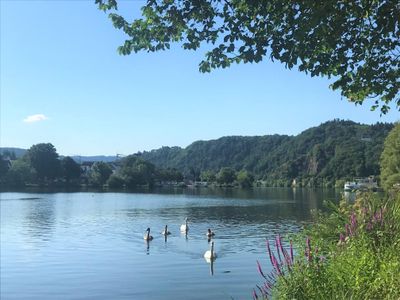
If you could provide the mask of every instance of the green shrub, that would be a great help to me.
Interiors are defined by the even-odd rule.
[[[267,276],[266,286],[259,288],[263,298],[270,297],[280,299],[400,299],[400,232],[400,193],[396,193],[394,197],[384,199],[373,194],[364,194],[359,196],[355,203],[351,205],[341,201],[339,206],[332,206],[329,214],[315,213],[316,222],[308,228],[303,231],[298,239],[303,241],[298,244],[298,254],[294,263],[290,264],[283,262],[280,266],[284,272],[278,273],[275,267],[271,274]],[[258,297],[254,290],[254,298]]]

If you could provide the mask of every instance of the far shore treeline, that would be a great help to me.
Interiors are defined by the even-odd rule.
[[[139,152],[110,162],[100,161],[82,161],[69,157],[60,157],[55,147],[49,143],[36,144],[22,154],[3,149],[0,153],[0,182],[2,187],[47,186],[65,187],[74,186],[108,187],[113,189],[130,188],[141,186],[151,187],[161,185],[172,185],[183,186],[197,182],[200,185],[237,186],[243,187],[262,186],[279,186],[284,187],[293,185],[308,187],[342,187],[344,182],[359,177],[374,176],[379,179],[380,171],[379,163],[385,139],[394,125],[389,123],[378,123],[374,125],[359,124],[351,121],[333,120],[307,130],[296,136],[274,135],[246,137],[242,136],[231,136],[209,141],[197,141],[185,148],[175,147],[165,147],[147,152]]]

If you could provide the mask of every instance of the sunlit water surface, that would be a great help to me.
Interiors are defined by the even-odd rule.
[[[283,235],[298,231],[305,222],[309,221],[311,209],[321,208],[323,199],[338,201],[341,193],[330,190],[282,189],[229,190],[187,189],[154,193],[0,193],[1,219],[1,299],[186,299],[251,299],[252,289],[263,281],[257,270],[256,261],[261,261],[265,271],[271,268],[265,246],[265,238],[272,239],[279,233]],[[204,252],[210,248],[205,233],[211,227],[215,233],[215,247],[218,257],[212,266],[203,259]],[[186,216],[189,220],[189,231],[187,236],[180,233],[179,228]],[[154,238],[149,244],[144,241],[143,235],[148,226]],[[166,240],[160,233],[167,223],[172,234]]]

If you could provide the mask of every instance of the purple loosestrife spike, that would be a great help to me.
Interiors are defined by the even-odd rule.
[[[270,283],[274,282],[276,278],[274,273],[270,273],[269,275],[268,273],[268,277],[270,281],[269,280]]]
[[[269,255],[271,263],[273,263],[272,257],[272,253],[270,247],[268,239],[267,238],[266,242]]]
[[[379,214],[377,213],[375,213],[373,217],[374,224],[375,222],[376,224],[379,220]]]
[[[290,240],[290,255],[292,263],[294,263],[293,248],[292,240]]]
[[[308,262],[312,261],[311,260],[311,248],[310,239],[311,238],[307,237],[306,242],[307,247],[306,250],[306,254]]]
[[[351,235],[351,231],[349,225],[347,224],[345,224],[346,232],[346,236],[350,236]]]
[[[262,290],[264,299],[269,295],[268,291],[263,285],[261,288]]]
[[[260,286],[256,285],[256,286],[259,290],[262,296],[264,297],[265,296],[265,292],[263,290]]]
[[[351,227],[352,233],[354,233],[356,229],[357,225],[357,222],[355,213],[353,212],[351,216]]]
[[[343,245],[345,243],[345,239],[343,234],[341,233],[340,232],[339,240],[337,244],[338,245]]]
[[[286,264],[289,264],[287,251],[284,248],[282,244],[281,238],[280,237],[279,244],[280,250],[284,257]]]
[[[282,263],[281,257],[279,249],[279,235],[278,235],[275,240],[275,242],[276,250],[278,255],[279,261],[279,263]]]
[[[273,285],[268,283],[265,283],[264,286],[265,286],[266,296],[270,296],[271,294],[271,290]]]
[[[259,273],[260,273],[263,278],[267,279],[267,278],[264,274],[262,270],[261,266],[258,260],[257,259],[257,264]]]
[[[343,243],[345,242],[345,238],[343,234],[341,232],[340,234],[340,239],[339,237],[340,242],[344,242]]]
[[[280,268],[277,260],[274,255],[272,255],[273,261],[273,265],[276,271],[279,275],[282,275],[282,272]]]
[[[281,248],[282,242],[282,237],[278,234],[276,238],[276,240],[278,244],[279,248]]]
[[[291,260],[289,255],[287,251],[285,251],[287,250],[283,248],[282,250],[285,260],[287,266],[290,266],[291,264]]]
[[[373,226],[371,222],[368,222],[367,227],[366,227],[368,231],[372,230]]]
[[[356,216],[354,212],[351,214],[351,223],[355,223],[356,221]]]
[[[282,243],[282,239],[278,234],[278,242],[279,248],[282,254],[284,255],[284,249]]]

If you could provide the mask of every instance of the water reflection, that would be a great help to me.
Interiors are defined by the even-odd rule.
[[[159,188],[154,190],[153,192],[165,194],[183,195],[202,196],[218,198],[243,199],[279,199],[285,200],[290,199],[295,201],[298,200],[302,201],[305,198],[314,198],[311,202],[318,205],[322,197],[328,200],[336,200],[340,197],[342,190],[326,189],[291,188],[258,188],[248,189],[226,188],[221,188],[217,187],[211,188],[191,188],[187,189],[175,188],[167,188]]]
[[[51,237],[55,222],[55,202],[51,199],[47,198],[41,199],[37,198],[39,199],[27,200],[24,202],[27,203],[27,213],[25,219],[24,218],[26,231],[25,230],[26,236],[35,240],[46,241],[50,239]]]
[[[344,199],[349,203],[354,203],[354,202],[356,198],[357,193],[352,191],[345,191],[344,194]]]
[[[220,189],[186,189],[166,192],[162,194],[146,194],[110,193],[92,194],[82,193],[45,195],[41,199],[1,201],[1,237],[2,263],[1,282],[8,288],[0,290],[0,299],[38,299],[42,300],[61,299],[150,299],[159,300],[172,299],[176,300],[197,299],[226,299],[226,295],[231,295],[236,299],[247,299],[255,283],[260,279],[254,264],[256,260],[267,256],[265,248],[265,239],[273,239],[278,233],[282,235],[299,230],[304,222],[308,222],[311,208],[322,208],[323,199],[337,200],[335,191],[292,189],[256,189],[250,190]],[[213,239],[217,246],[218,260],[206,263],[203,256]],[[153,241],[143,240],[143,232],[148,227],[152,227],[154,236]],[[190,231],[181,233],[180,228],[185,217],[190,220]],[[172,234],[161,239],[161,232],[166,223]],[[209,240],[205,234],[208,228],[215,230],[216,236]],[[28,235],[30,244],[35,242],[37,252],[32,251],[25,239]],[[17,197],[28,198],[33,195],[26,194]]]
[[[213,276],[214,274],[214,259],[212,260],[208,261],[210,262],[206,261],[210,264],[210,275]]]

